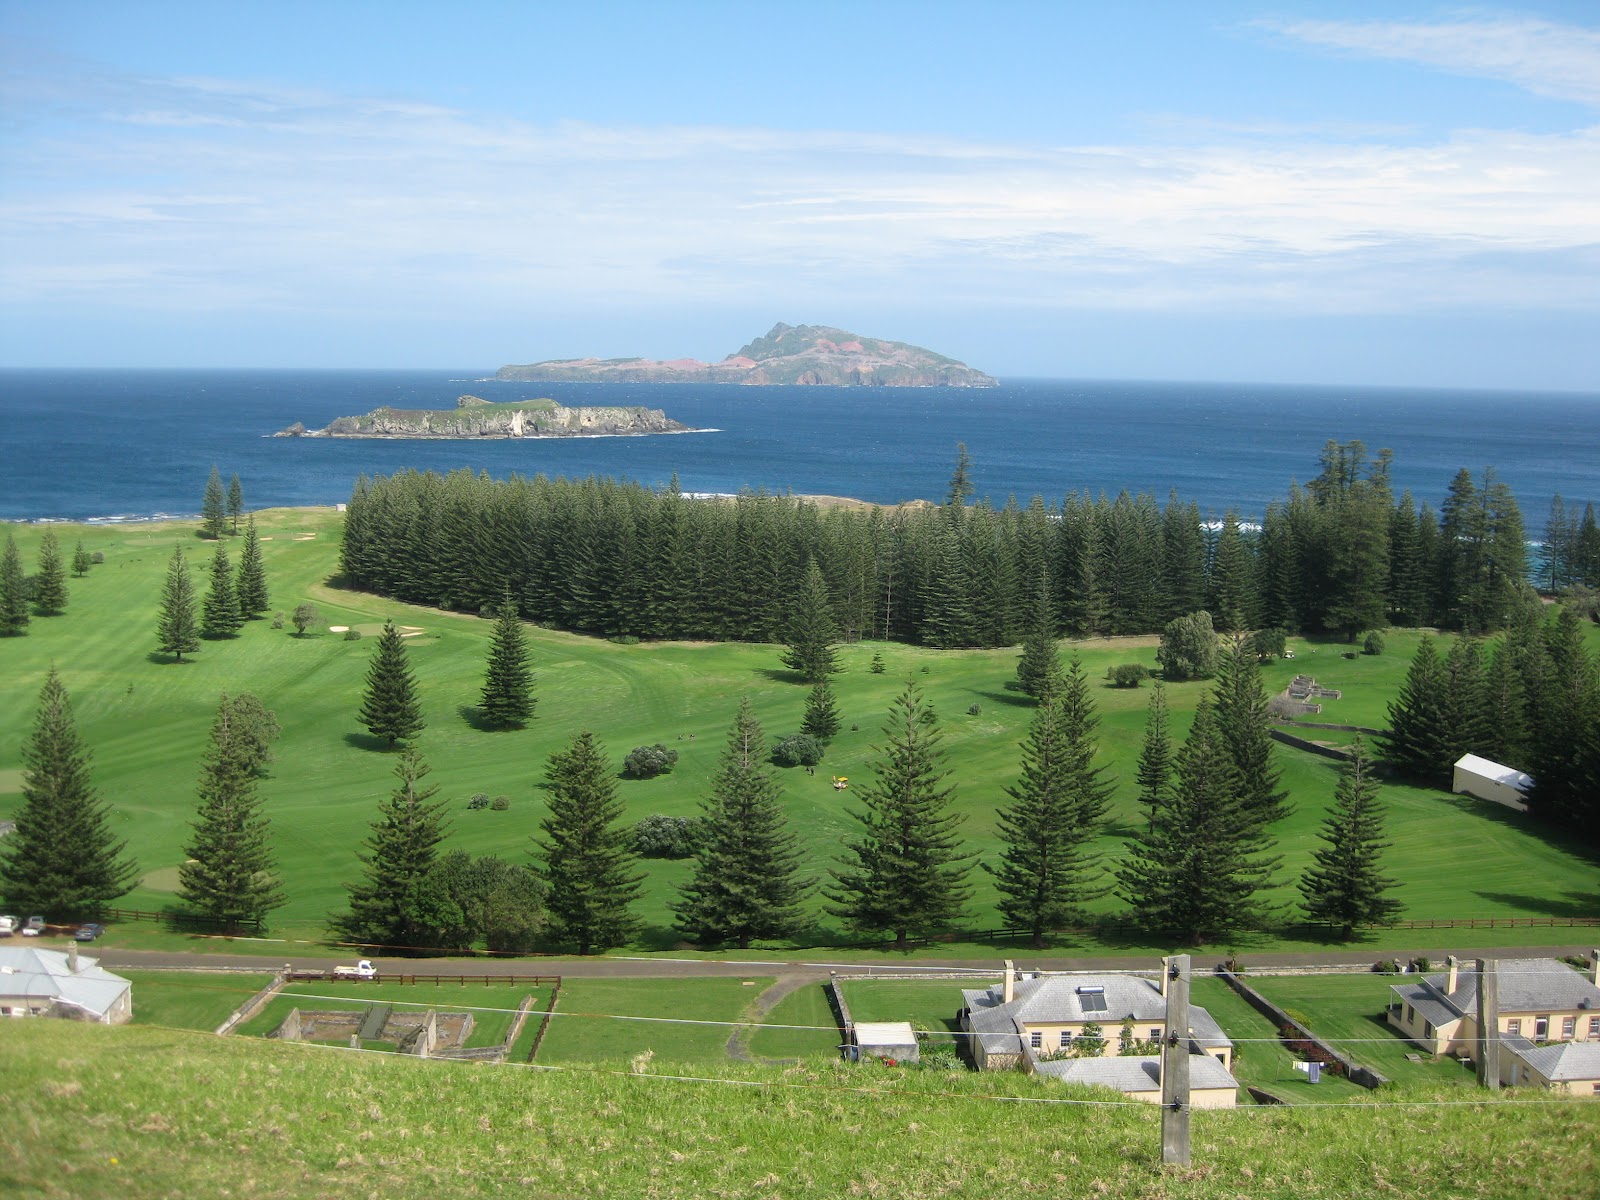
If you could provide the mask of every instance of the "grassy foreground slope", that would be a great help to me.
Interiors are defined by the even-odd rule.
[[[258,515],[274,609],[289,612],[304,599],[321,609],[312,637],[251,621],[236,639],[204,643],[192,662],[177,665],[154,650],[160,581],[175,545],[185,546],[203,595],[211,551],[188,524],[56,528],[68,555],[78,540],[107,558],[84,579],[70,581],[70,605],[61,617],[33,619],[26,637],[0,639],[0,819],[11,816],[20,801],[20,750],[48,667],[60,669],[94,760],[94,778],[144,875],[126,906],[158,909],[172,904],[193,808],[197,765],[220,692],[252,690],[277,713],[285,732],[262,790],[290,903],[273,917],[275,936],[318,938],[358,869],[356,854],[380,798],[391,790],[393,760],[355,719],[374,640],[347,641],[329,625],[374,632],[386,617],[418,631],[408,642],[428,724],[419,741],[454,819],[449,846],[526,861],[544,808],[538,785],[546,757],[584,729],[595,731],[618,763],[635,744],[663,742],[682,756],[670,776],[618,784],[631,820],[653,812],[692,815],[708,786],[740,693],[747,693],[772,739],[799,728],[806,692],[780,664],[775,646],[671,643],[622,646],[547,630],[530,629],[539,714],[525,731],[487,732],[472,723],[492,622],[332,588],[342,519],[330,510],[269,510]],[[994,813],[1018,771],[1018,748],[1032,710],[1007,684],[1014,674],[1015,650],[950,652],[864,642],[841,650],[844,672],[834,681],[845,726],[816,775],[780,771],[787,804],[817,876],[832,866],[856,791],[834,792],[830,774],[864,783],[888,705],[909,676],[923,685],[941,717],[965,838],[981,857],[996,851]],[[1403,879],[1407,918],[1600,914],[1596,867],[1584,851],[1491,805],[1426,789],[1388,786],[1390,872]],[[1342,645],[1294,640],[1298,658],[1266,668],[1269,690],[1305,669],[1346,694],[1324,714],[1330,721],[1377,726],[1404,676],[1417,634],[1395,633],[1385,656],[1344,659]],[[1101,761],[1120,782],[1102,848],[1113,862],[1139,819],[1133,777],[1149,691],[1098,687]],[[1276,828],[1284,860],[1276,900],[1290,906],[1334,786],[1336,767],[1325,759],[1280,747],[1276,754],[1297,811]],[[647,923],[642,947],[672,947],[670,903],[688,864],[654,861],[640,911]],[[1076,644],[1091,680],[1119,661],[1154,663],[1155,638]],[[969,928],[997,927],[991,879],[974,870]],[[1206,683],[1170,687],[1176,735],[1183,736]],[[1572,930],[1498,932],[1495,941],[1567,942]],[[29,568],[36,559],[41,527],[10,525]],[[159,942],[153,927],[121,925],[114,944]],[[511,798],[507,811],[465,809],[476,791]],[[1375,938],[1370,947],[1414,945],[1417,934]],[[875,651],[888,663],[884,675],[867,670]],[[993,953],[981,937],[959,951]]]
[[[633,1198],[1044,1195],[1100,1195],[1188,1200],[1231,1198],[1319,1200],[1400,1192],[1416,1198],[1541,1196],[1542,1200],[1590,1198],[1600,1158],[1600,1106],[1584,1102],[1494,1102],[1458,1107],[1339,1107],[1194,1113],[1192,1168],[1164,1170],[1159,1166],[1159,1114],[1153,1106],[1015,1076],[892,1071],[816,1060],[790,1068],[730,1068],[716,1076],[748,1085],[670,1079],[659,1062],[648,1075],[469,1066],[155,1030],[30,1021],[0,1027],[0,1059],[6,1063],[8,1135],[0,1161],[0,1192],[11,1197],[137,1200],[178,1195],[278,1197],[611,1196]],[[1005,1102],[1001,1097],[1100,1099],[1107,1107]]]

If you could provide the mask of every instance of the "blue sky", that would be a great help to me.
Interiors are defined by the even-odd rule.
[[[1346,3],[1236,4],[543,4],[32,2],[0,0],[0,365],[490,367],[579,354],[721,357],[777,321],[825,323],[928,345],[1001,375],[1279,380],[1600,390],[1600,11],[1592,2],[1505,7]]]

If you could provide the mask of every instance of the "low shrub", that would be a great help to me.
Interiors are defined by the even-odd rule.
[[[105,556],[103,552],[99,551],[92,552],[91,559],[92,563],[97,564],[103,564],[105,561]]]
[[[1150,673],[1146,667],[1137,663],[1124,663],[1115,665],[1107,669],[1106,677],[1116,688],[1138,688]]]
[[[633,826],[632,839],[635,852],[646,858],[680,859],[692,857],[702,843],[705,831],[703,818],[675,817],[659,814],[653,814],[642,819]]]
[[[470,810],[477,810],[487,808],[490,802],[488,795],[480,792],[473,795],[468,802],[466,807]]]
[[[629,752],[624,761],[624,771],[628,776],[638,779],[647,779],[669,772],[678,759],[677,752],[660,743],[646,746],[638,746]]]
[[[607,640],[615,644],[626,646],[638,645],[641,641],[637,636],[628,634],[610,636]]]
[[[281,611],[276,611],[272,619],[271,628],[276,630],[280,630],[284,628],[285,620],[285,613]]]
[[[877,674],[884,674],[886,670],[886,666],[880,652],[874,652],[869,669],[870,673]]]
[[[361,640],[362,636],[361,632],[357,629],[352,627],[346,630],[343,636],[345,641],[350,642]]]
[[[773,762],[782,767],[806,766],[814,766],[823,760],[823,747],[817,739],[807,734],[797,733],[781,739],[773,749],[771,757]]]
[[[967,711],[968,715],[980,715],[981,711],[981,706],[977,703],[972,703]]]
[[[489,806],[492,811],[504,811],[509,809],[511,801],[509,796],[505,795],[499,795],[492,800]]]
[[[1382,655],[1385,648],[1385,638],[1381,631],[1374,630],[1368,632],[1363,640],[1362,651],[1365,655],[1374,656]]]

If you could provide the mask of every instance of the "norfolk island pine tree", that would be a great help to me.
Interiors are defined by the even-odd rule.
[[[542,875],[548,889],[546,902],[551,937],[575,944],[580,955],[628,943],[640,924],[629,908],[641,892],[645,876],[634,871],[636,861],[628,830],[619,824],[624,808],[617,794],[615,771],[603,748],[590,732],[579,733],[567,750],[554,752],[547,762],[545,784],[549,812],[539,825],[545,837],[537,842],[543,857]]]
[[[532,675],[527,661],[528,653],[521,623],[513,600],[508,590],[498,607],[497,618],[486,665],[485,679],[479,707],[489,723],[501,728],[521,727],[533,714],[537,702],[532,694]]]
[[[181,547],[175,548],[163,586],[158,617],[158,649],[174,654],[176,662],[183,663],[183,653],[195,651],[199,646],[199,625],[196,618],[194,589],[187,562]]]
[[[262,811],[256,771],[262,749],[247,715],[224,694],[220,701],[202,761],[198,789],[199,801],[191,841],[184,849],[188,859],[179,866],[179,897],[192,908],[232,929],[259,924],[271,910],[286,902],[280,882],[272,874],[275,864],[269,843],[270,823]]]
[[[47,529],[42,536],[38,557],[38,568],[34,583],[33,601],[40,616],[54,616],[64,610],[68,602],[67,573],[57,537],[53,529]]]
[[[215,539],[221,538],[225,532],[226,516],[226,497],[218,468],[213,464],[204,491],[201,510],[203,535],[208,538]]]
[[[244,541],[241,547],[236,586],[239,614],[247,620],[256,619],[270,607],[270,602],[263,560],[254,515],[247,517]]]
[[[971,891],[964,882],[970,865],[955,831],[965,817],[951,811],[954,787],[947,785],[937,719],[914,680],[910,680],[891,706],[884,742],[873,765],[874,778],[860,793],[862,808],[850,814],[863,826],[859,837],[844,839],[847,855],[833,873],[834,885],[824,893],[831,902],[830,912],[855,930],[867,933],[893,932],[897,949],[907,949],[911,934],[946,926],[958,918]]]
[[[1351,940],[1358,925],[1391,923],[1404,906],[1386,894],[1399,883],[1379,870],[1380,853],[1392,844],[1383,840],[1383,812],[1379,797],[1379,788],[1364,742],[1358,736],[1351,746],[1350,757],[1342,767],[1335,792],[1335,802],[1323,824],[1321,837],[1325,845],[1313,852],[1314,866],[1307,871],[1299,884],[1309,918],[1339,927],[1345,940]]]
[[[1015,803],[996,812],[996,823],[1005,846],[997,864],[985,863],[1003,897],[997,908],[1012,926],[1029,930],[1034,949],[1043,949],[1045,932],[1081,922],[1084,904],[1110,890],[1101,882],[1102,864],[1089,848],[1107,811],[1114,784],[1100,779],[1103,768],[1092,767],[1096,718],[1081,664],[1075,656],[1067,672],[1045,676],[1038,693],[1038,706],[1022,749],[1022,770],[1018,783],[1005,789]]]
[[[219,542],[215,548],[210,570],[210,586],[202,606],[201,627],[202,636],[208,639],[218,639],[234,636],[244,622],[240,612],[231,564],[224,544]]]
[[[416,682],[407,660],[404,643],[392,620],[386,621],[367,674],[366,690],[359,718],[373,735],[387,739],[387,748],[393,748],[397,742],[415,736],[424,726],[417,694]]]
[[[705,836],[695,854],[695,868],[675,907],[678,926],[699,943],[732,943],[747,950],[752,940],[792,936],[804,921],[801,903],[810,885],[796,878],[801,856],[796,835],[788,828],[779,788],[768,765],[768,751],[762,728],[751,710],[748,697],[742,697],[708,800],[703,802]]]
[[[30,620],[27,581],[20,554],[13,535],[8,532],[5,549],[0,556],[0,636],[18,636],[23,634]]]
[[[56,919],[91,916],[132,888],[140,876],[137,866],[125,857],[126,843],[115,838],[108,827],[109,808],[98,799],[90,778],[90,754],[81,744],[65,687],[53,665],[42,688],[34,727],[23,745],[22,805],[16,812],[16,830],[0,844],[0,892],[7,904],[19,910],[47,914]]]

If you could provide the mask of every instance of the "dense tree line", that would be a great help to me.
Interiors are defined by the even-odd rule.
[[[1069,495],[1059,505],[971,503],[959,470],[946,504],[895,509],[823,508],[799,498],[753,493],[713,502],[606,478],[575,480],[409,472],[357,481],[348,509],[341,569],[352,586],[413,602],[466,611],[494,611],[508,591],[523,618],[592,635],[790,642],[797,649],[840,635],[883,637],[941,647],[991,647],[1018,643],[1030,630],[1065,635],[1149,633],[1199,610],[1209,611],[1219,633],[1274,627],[1357,635],[1391,623],[1482,630],[1501,627],[1528,572],[1522,519],[1511,491],[1492,474],[1458,473],[1438,511],[1392,492],[1388,452],[1370,458],[1360,443],[1328,443],[1316,478],[1267,508],[1256,528],[1235,511],[1209,522],[1194,502],[1149,497]]]
[[[1432,638],[1424,638],[1413,658],[1405,683],[1389,710],[1390,731],[1380,740],[1383,757],[1397,771],[1439,787],[1450,786],[1453,765],[1462,754],[1472,753],[1532,774],[1535,783],[1527,802],[1536,814],[1592,838],[1600,822],[1600,662],[1585,649],[1582,618],[1566,605],[1548,620],[1540,603],[1531,596],[1511,613],[1505,632],[1490,645],[1470,637],[1458,638],[1443,657]]]

